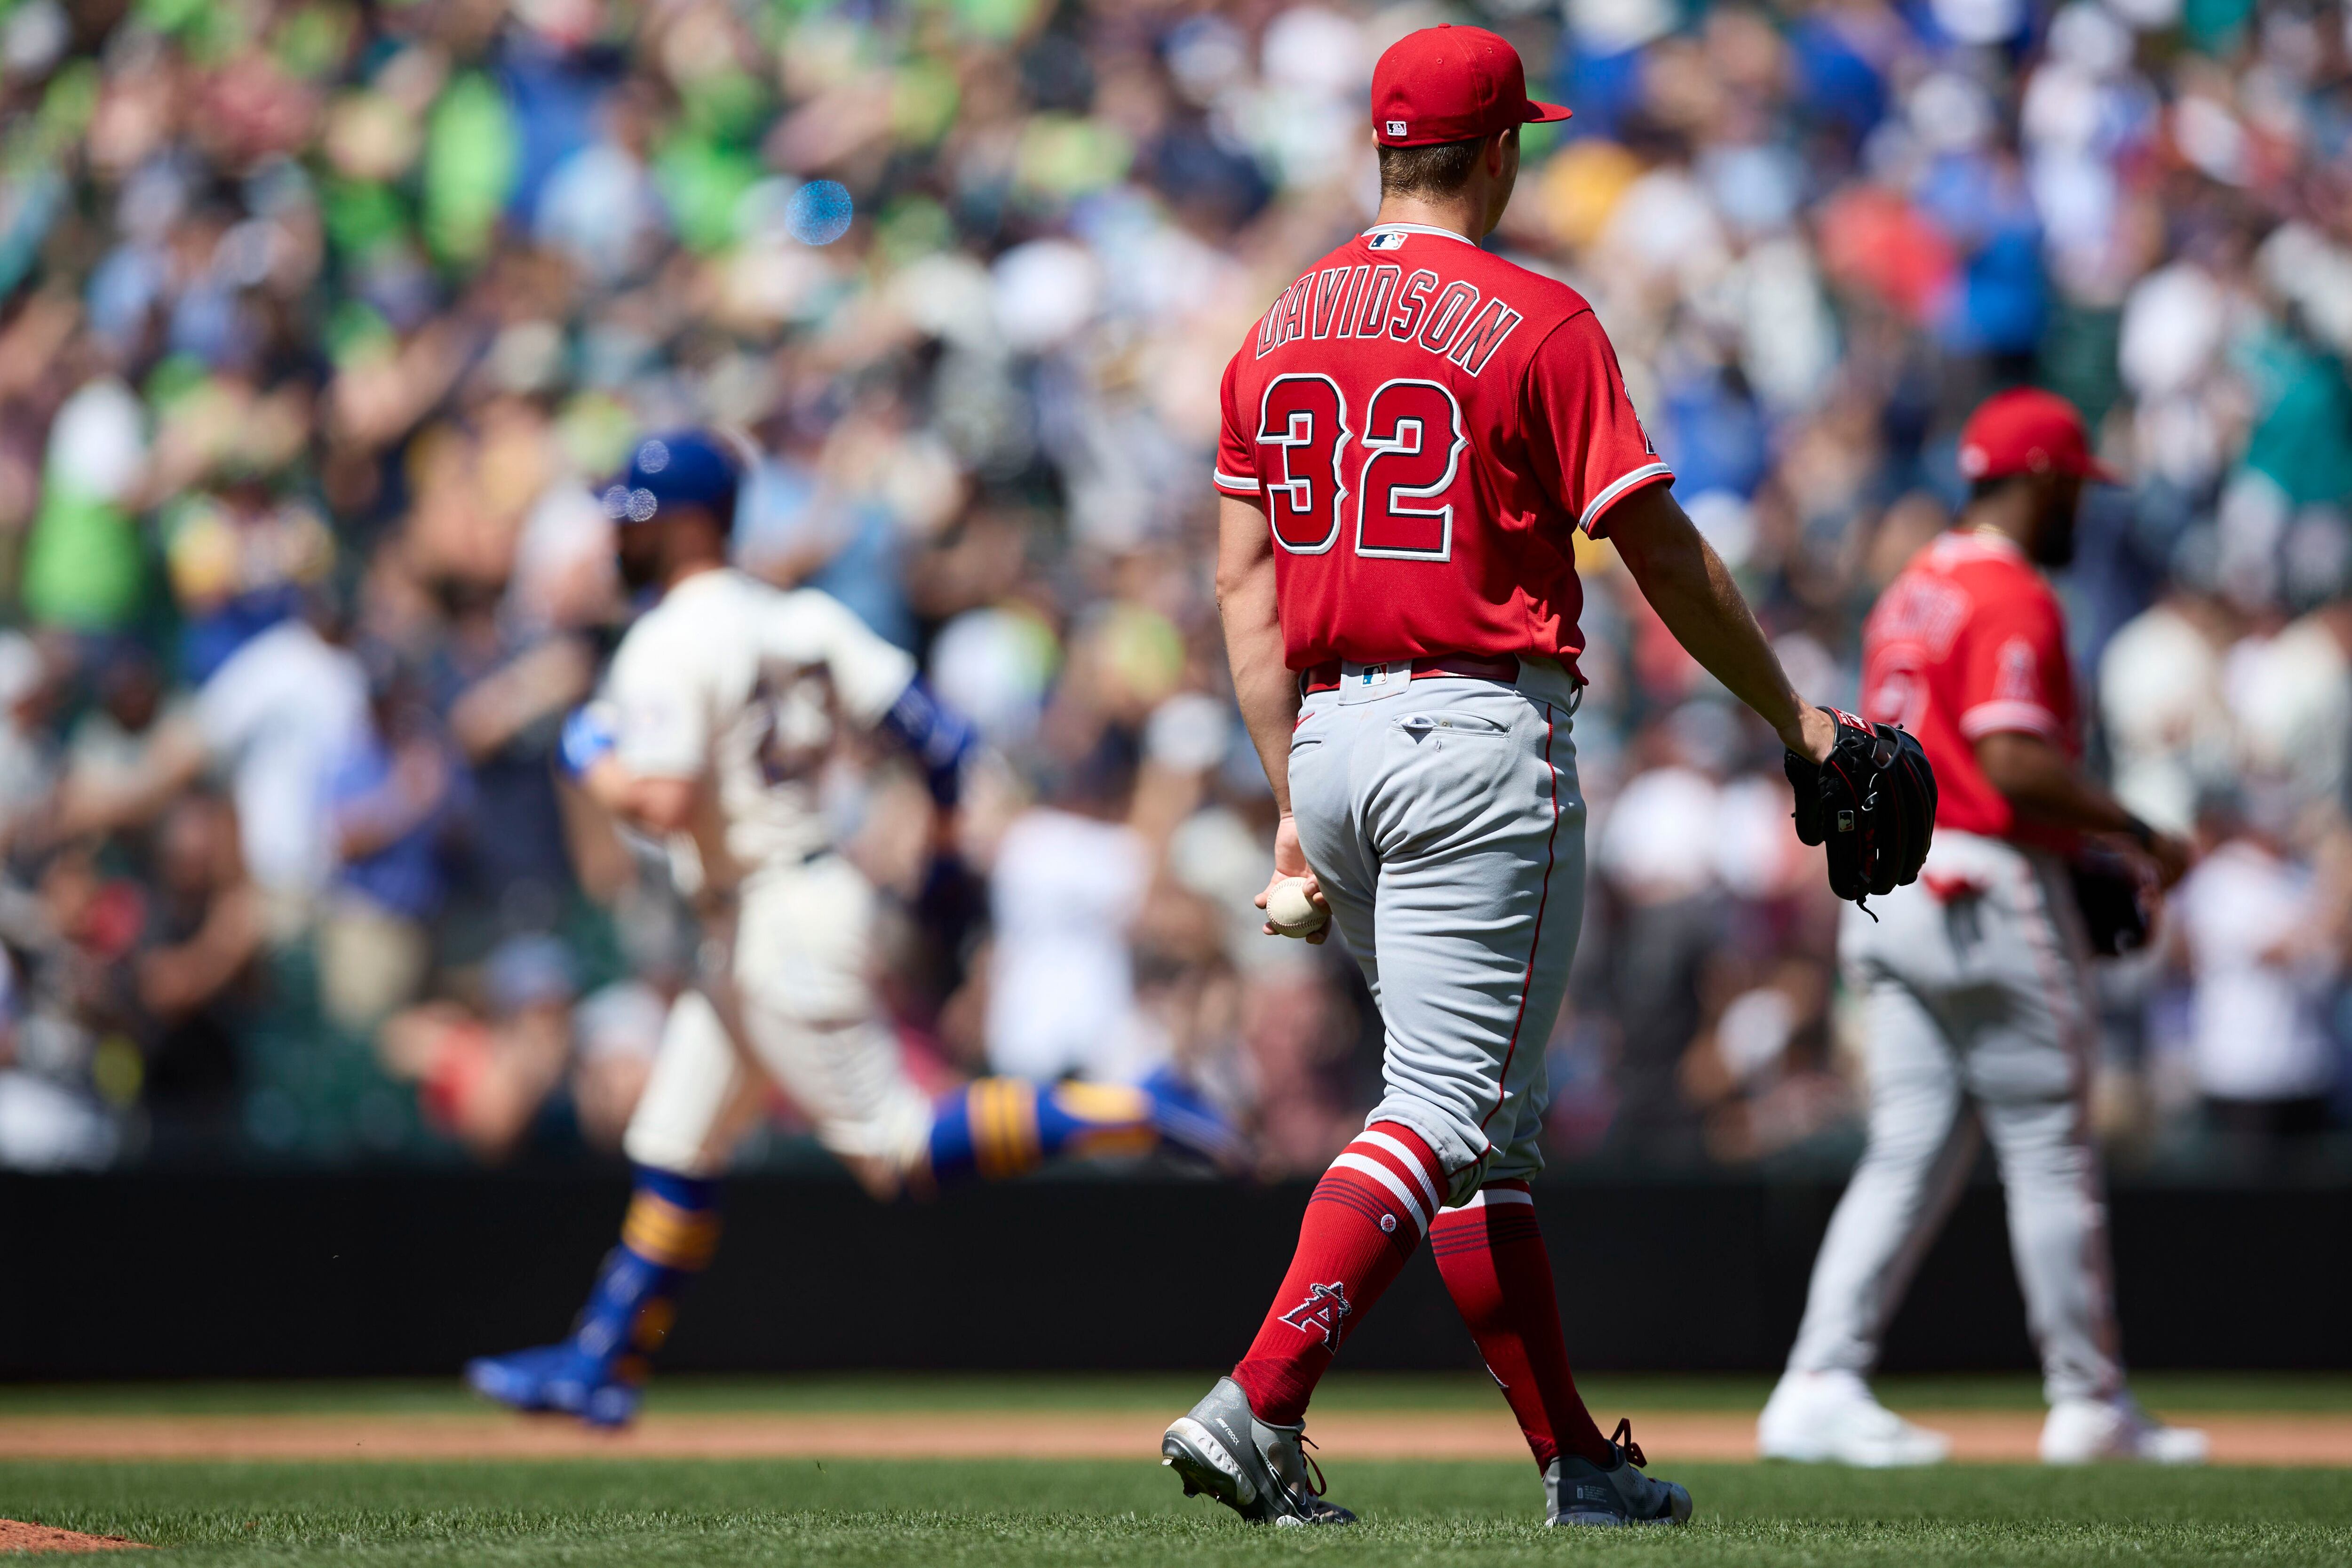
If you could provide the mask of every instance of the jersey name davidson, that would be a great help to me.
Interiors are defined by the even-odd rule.
[[[1255,353],[1259,359],[1286,343],[1298,340],[1389,338],[1402,343],[1414,343],[1477,376],[1496,349],[1525,318],[1498,296],[1482,300],[1480,289],[1463,280],[1445,281],[1435,270],[1422,267],[1407,275],[1399,264],[1337,266],[1302,276],[1275,301],[1259,324]]]

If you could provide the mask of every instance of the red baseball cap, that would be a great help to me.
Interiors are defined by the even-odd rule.
[[[1523,61],[1506,39],[1481,27],[1445,24],[1410,33],[1385,50],[1374,68],[1370,100],[1376,139],[1382,147],[1411,147],[1468,140],[1523,123],[1564,121],[1571,116],[1568,107],[1531,100],[1527,95]]]
[[[2120,477],[2092,456],[2084,420],[2071,401],[2054,394],[2036,388],[2012,388],[1988,398],[1967,420],[1958,440],[1958,463],[1962,476],[1971,481],[2053,470],[2103,482],[2120,483]]]

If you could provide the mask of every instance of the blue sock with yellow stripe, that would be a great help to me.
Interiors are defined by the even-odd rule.
[[[633,1385],[644,1382],[651,1354],[662,1345],[675,1318],[675,1296],[687,1279],[706,1268],[716,1249],[719,1228],[717,1183],[639,1165],[620,1242],[605,1258],[573,1331],[572,1342],[580,1352],[610,1366],[615,1380]]]
[[[929,1149],[931,1173],[940,1184],[971,1176],[995,1181],[1021,1175],[1060,1155],[1146,1153],[1160,1142],[1153,1096],[1143,1088],[1066,1081],[1044,1087],[1020,1079],[982,1079],[944,1096],[935,1106]]]

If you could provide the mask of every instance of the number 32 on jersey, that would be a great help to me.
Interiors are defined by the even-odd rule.
[[[1432,380],[1399,378],[1381,383],[1358,415],[1334,379],[1319,373],[1288,373],[1274,378],[1265,390],[1255,443],[1272,531],[1278,546],[1297,555],[1326,554],[1348,533],[1360,556],[1441,562],[1451,558],[1456,482],[1467,477],[1460,458],[1467,445],[1459,402],[1447,385]]]

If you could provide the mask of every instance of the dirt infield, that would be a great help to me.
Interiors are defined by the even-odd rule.
[[[436,1414],[22,1415],[0,1417],[0,1459],[372,1460],[468,1458],[1077,1458],[1156,1456],[1164,1412],[1053,1412],[1033,1410],[864,1414],[656,1414],[617,1435],[586,1431],[567,1419],[512,1417],[494,1412]],[[1316,1417],[1311,1431],[1325,1456],[1334,1458],[1505,1458],[1524,1455],[1519,1435],[1504,1414],[1348,1411]],[[2352,1415],[2211,1414],[2188,1418],[2210,1433],[2215,1463],[2352,1466]],[[1754,1458],[1754,1416],[1732,1412],[1662,1411],[1634,1417],[1639,1440],[1654,1462],[1740,1461]],[[1976,1462],[2032,1461],[2040,1423],[2034,1412],[1914,1410],[1906,1414],[1952,1436],[1957,1458]]]
[[[83,1552],[129,1549],[143,1549],[143,1544],[118,1537],[101,1537],[29,1522],[0,1519],[0,1552]]]

